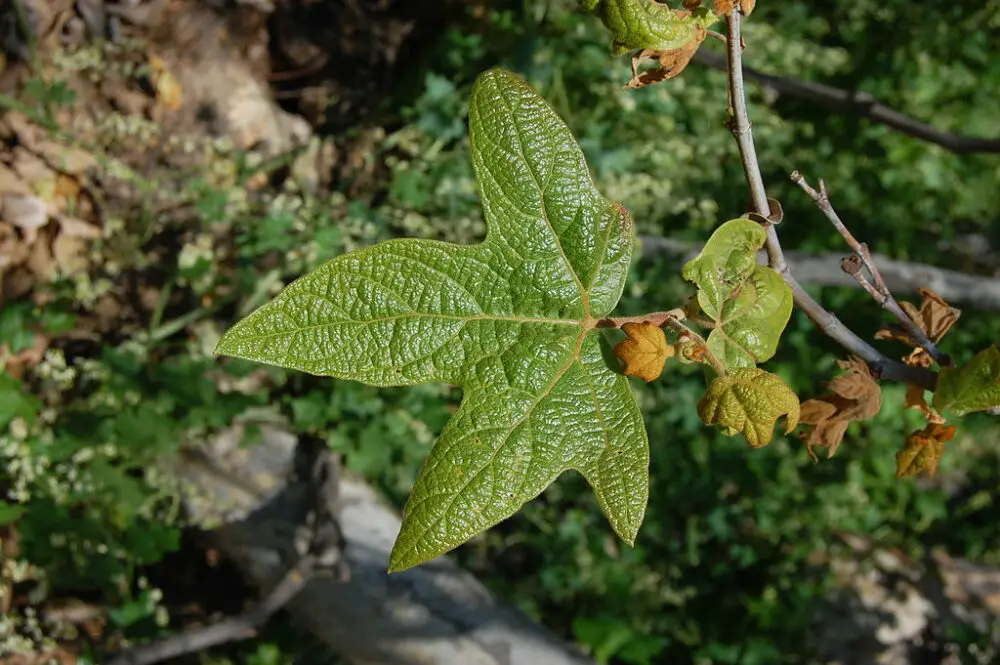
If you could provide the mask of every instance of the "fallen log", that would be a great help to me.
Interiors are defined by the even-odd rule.
[[[313,577],[285,607],[295,625],[312,633],[350,663],[360,665],[585,665],[594,663],[536,623],[494,597],[478,580],[446,557],[400,573],[386,574],[389,552],[400,526],[400,519],[369,485],[357,479],[343,477],[339,483],[338,520],[346,544],[343,553],[350,575],[346,581],[323,575]],[[252,445],[241,445],[243,428],[237,425],[177,463],[173,471],[183,482],[188,512],[206,529],[206,540],[234,562],[264,596],[278,583],[300,554],[295,549],[296,533],[309,509],[310,490],[307,475],[294,471],[302,468],[302,447],[296,437],[272,425],[262,425],[263,439]]]

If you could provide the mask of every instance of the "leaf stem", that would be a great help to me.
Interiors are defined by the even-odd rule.
[[[918,367],[911,367],[886,357],[843,324],[836,315],[824,308],[804,290],[789,270],[773,224],[765,222],[766,240],[765,246],[770,267],[780,274],[792,291],[795,303],[824,333],[850,352],[865,360],[877,378],[914,384],[927,390],[935,390],[937,373]],[[734,11],[726,16],[727,30],[727,53],[730,106],[729,126],[737,143],[754,210],[767,219],[771,213],[754,145],[745,96],[742,65],[741,11]]]
[[[643,315],[622,317],[607,317],[597,321],[594,327],[607,328],[620,328],[627,323],[652,323],[659,327],[668,327],[680,336],[692,338],[704,351],[704,357],[720,377],[727,373],[724,364],[710,351],[704,338],[684,323],[686,316],[684,308],[676,308],[671,310],[651,313]]]

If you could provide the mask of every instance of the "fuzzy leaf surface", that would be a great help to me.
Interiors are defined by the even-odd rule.
[[[724,223],[715,231],[698,256],[687,263],[682,270],[683,277],[698,286],[698,303],[702,310],[715,324],[707,340],[708,349],[728,368],[752,367],[771,358],[775,353],[779,339],[791,315],[793,300],[791,290],[780,276],[768,267],[756,264],[756,251],[764,245],[766,234],[760,225],[746,218],[738,218]]]
[[[616,55],[636,50],[647,49],[661,51],[675,49],[685,46],[718,20],[717,16],[706,8],[698,8],[694,10],[676,10],[652,0],[580,0],[579,5],[596,14],[613,36],[612,51]]]
[[[947,367],[942,369],[939,378],[933,401],[934,408],[939,411],[948,410],[959,416],[971,412],[988,410],[1000,406],[1000,350],[995,346],[991,346],[979,353],[967,364],[959,368]]]
[[[667,359],[674,355],[674,347],[668,344],[662,328],[649,322],[630,322],[623,325],[622,329],[628,337],[615,346],[614,353],[624,364],[623,371],[625,375],[640,378],[648,383],[662,375]]]
[[[635,236],[627,210],[597,192],[580,149],[565,124],[521,78],[502,70],[490,70],[477,79],[470,101],[469,123],[472,158],[488,230],[484,243],[469,246],[415,239],[393,240],[337,257],[286,287],[277,297],[235,325],[219,342],[217,353],[380,386],[403,386],[435,381],[461,385],[464,398],[423,465],[405,509],[402,528],[390,557],[390,571],[402,570],[440,555],[513,514],[566,470],[575,469],[585,476],[616,533],[631,544],[642,520],[648,496],[648,445],[641,415],[625,377],[612,371],[604,359],[595,320],[610,313],[622,294]]]
[[[792,431],[798,424],[800,409],[799,399],[788,385],[778,376],[757,368],[738,368],[712,381],[697,408],[703,422],[720,426],[728,434],[742,433],[750,445],[755,448],[762,447],[770,442],[776,422],[782,416],[786,416],[786,433]]]

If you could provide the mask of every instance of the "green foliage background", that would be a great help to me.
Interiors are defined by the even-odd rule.
[[[500,64],[525,76],[567,121],[583,147],[603,193],[628,205],[641,233],[702,241],[718,223],[744,211],[747,198],[733,140],[725,128],[725,75],[695,66],[675,81],[638,91],[621,90],[629,75],[625,58],[611,59],[606,33],[568,0],[493,2],[485,15],[465,16],[415,68],[417,85],[384,102],[392,121],[371,136],[370,155],[388,176],[373,189],[317,195],[291,187],[264,197],[248,195],[247,179],[273,167],[211,145],[204,172],[173,177],[194,213],[178,221],[142,216],[120,220],[126,233],[101,246],[102,274],[48,285],[55,299],[44,311],[18,305],[0,311],[0,341],[22,348],[34,327],[64,331],[114,278],[109,263],[166,281],[183,297],[98,345],[70,344],[51,354],[23,384],[0,375],[0,485],[10,496],[0,507],[0,523],[17,519],[25,557],[42,572],[41,596],[85,594],[119,608],[114,622],[123,633],[141,638],[169,630],[144,580],[148,568],[181,545],[177,493],[155,464],[239,417],[252,422],[282,416],[345,454],[348,467],[377,484],[401,506],[417,468],[459,399],[449,386],[377,389],[234,362],[218,363],[208,354],[220,331],[274,293],[282,283],[341,252],[399,235],[478,243],[484,231],[471,171],[463,116],[470,86],[479,71]],[[896,481],[894,452],[920,419],[902,409],[902,387],[886,386],[882,412],[872,422],[853,426],[837,457],[814,465],[799,442],[784,437],[756,451],[701,424],[694,408],[705,385],[696,370],[674,368],[653,385],[632,384],[645,414],[652,448],[652,497],[635,550],[617,545],[580,477],[565,476],[521,513],[461,549],[457,556],[501,594],[608,663],[801,663],[810,657],[810,638],[831,577],[812,555],[834,549],[838,531],[855,531],[919,556],[935,544],[982,563],[999,564],[1000,429],[988,416],[965,419],[935,481]],[[1000,245],[1000,157],[987,155],[959,156],[860,118],[784,97],[771,104],[751,85],[751,114],[769,193],[786,207],[781,232],[786,248],[843,251],[842,241],[786,176],[793,169],[827,181],[839,211],[856,235],[893,257],[952,267],[977,268],[959,237],[977,233]],[[914,4],[902,1],[762,2],[747,25],[746,64],[762,70],[865,92],[941,129],[978,135],[995,135],[1000,63],[993,55],[1000,27],[1000,2]],[[803,395],[816,394],[835,370],[836,349],[795,312],[775,359],[767,365]],[[635,264],[619,310],[626,314],[679,306],[690,292],[674,263],[654,259]],[[883,315],[868,298],[854,290],[824,289],[815,293],[863,336],[873,334]],[[998,336],[995,315],[967,311],[944,349],[963,361]],[[281,630],[258,643],[217,657],[240,662],[294,662],[297,651]],[[168,238],[182,246],[177,263],[154,269],[148,258]],[[263,390],[221,392],[210,372],[223,372],[231,384],[255,375]],[[964,649],[984,638],[973,634],[962,639]]]

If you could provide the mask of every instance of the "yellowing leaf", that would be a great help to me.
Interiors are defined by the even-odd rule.
[[[622,329],[628,337],[615,346],[615,354],[624,364],[623,373],[650,382],[662,375],[666,360],[674,354],[674,348],[668,344],[663,329],[649,322],[634,323],[630,322],[623,325]]]
[[[646,49],[664,51],[681,48],[719,19],[715,14],[703,7],[692,10],[676,10],[652,0],[579,0],[580,6],[596,14],[613,35],[612,52],[617,55],[631,51]]]
[[[183,91],[179,81],[169,70],[163,59],[153,54],[149,59],[149,65],[152,72],[151,78],[158,102],[164,107],[170,110],[179,110],[183,104]]]
[[[726,375],[713,380],[697,407],[699,415],[705,423],[719,425],[728,434],[742,433],[752,447],[758,448],[766,445],[770,442],[777,419],[786,415],[786,433],[791,431],[798,423],[800,412],[799,400],[793,391],[777,376],[756,367],[734,369]]]
[[[956,430],[956,426],[934,423],[930,423],[922,430],[911,433],[908,437],[903,447],[897,454],[897,477],[903,477],[914,476],[923,473],[929,477],[934,477],[944,450],[944,444],[953,438]]]
[[[976,355],[970,362],[961,367],[950,367],[942,368],[938,381],[933,402],[935,408],[939,411],[948,410],[958,415],[963,415],[970,412],[989,410],[1000,406],[1000,350],[995,346],[991,346]]]
[[[853,357],[845,361],[838,361],[838,365],[848,372],[831,380],[828,385],[831,392],[818,398],[808,400],[802,404],[801,423],[812,426],[803,437],[810,456],[817,459],[814,449],[819,448],[828,448],[828,457],[835,455],[850,422],[868,419],[877,414],[881,406],[881,392],[866,363],[860,359]]]

